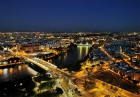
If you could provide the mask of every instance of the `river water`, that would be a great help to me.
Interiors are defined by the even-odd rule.
[[[65,53],[58,57],[54,59],[47,60],[47,61],[52,63],[59,67],[72,64],[75,63],[79,60],[83,59],[85,56],[86,55],[88,54],[90,47],[91,46],[76,46],[78,47],[74,49]],[[21,64],[23,65],[19,65],[11,67],[0,69],[0,82],[10,81],[22,78],[27,76],[31,76],[37,74],[37,72],[31,68],[26,64]]]
[[[78,47],[74,49],[63,54],[57,58],[48,60],[48,62],[52,63],[53,64],[54,64],[59,67],[72,64],[77,62],[79,60],[84,59],[84,57],[88,54],[90,47],[91,46],[76,46]]]
[[[0,82],[11,81],[12,81],[23,78],[23,77],[35,75],[38,73],[32,69],[26,64],[21,64],[23,65],[18,65],[11,67],[0,69]]]

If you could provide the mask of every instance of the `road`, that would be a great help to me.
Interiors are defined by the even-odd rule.
[[[115,58],[107,52],[104,48],[104,44],[99,47],[101,51],[105,53],[109,58],[116,62],[122,62],[124,60],[120,60]]]

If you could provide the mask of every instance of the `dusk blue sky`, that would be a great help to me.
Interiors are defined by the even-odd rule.
[[[140,31],[140,0],[0,0],[0,31],[41,31],[50,32],[61,31],[65,32],[72,31],[95,31],[104,32],[109,31],[113,32],[134,31]]]

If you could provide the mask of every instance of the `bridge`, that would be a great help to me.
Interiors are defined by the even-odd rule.
[[[78,46],[92,46],[94,44],[89,44],[85,43],[87,44],[79,43],[81,44],[75,44]]]
[[[13,52],[10,48],[9,50],[11,53],[12,54],[16,56],[18,56],[22,57],[25,61],[30,62],[37,65],[38,66],[45,70],[50,72],[51,74],[55,75],[59,75],[64,76],[69,78],[72,77],[71,75],[65,72],[58,68],[56,67],[58,66],[53,65],[53,64],[38,58],[29,56],[30,55],[27,55],[22,52],[20,53],[21,52],[16,53],[18,52]]]
[[[80,41],[75,44],[78,46],[91,46],[95,43],[92,41]]]
[[[50,72],[51,74],[56,75],[67,77],[69,78],[72,77],[72,76],[58,68],[56,68],[58,67],[54,65],[41,59],[37,58],[33,58],[23,57],[26,61],[33,63],[45,70]]]

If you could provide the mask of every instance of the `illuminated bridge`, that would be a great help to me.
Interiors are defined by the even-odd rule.
[[[85,43],[78,43],[75,45],[80,46],[92,46],[93,44],[87,42]]]
[[[94,43],[94,41],[90,40],[78,40],[76,43],[77,46],[92,46]]]
[[[92,44],[75,44],[78,46],[92,46]]]
[[[71,77],[72,76],[67,73],[63,71],[58,68],[56,68],[58,67],[54,65],[41,59],[37,58],[33,58],[23,57],[26,61],[33,63],[45,70],[50,72],[52,75],[63,76],[67,77]]]
[[[37,58],[29,57],[30,56],[27,57],[23,55],[21,54],[24,54],[22,53],[20,54],[18,51],[19,54],[17,54],[10,49],[8,50],[12,53],[11,54],[15,55],[22,55],[23,58],[24,58],[25,61],[33,63],[38,66],[47,71],[51,73],[50,74],[54,75],[55,76],[68,77],[68,78],[71,77],[72,77],[72,76],[58,68],[56,68],[58,67],[54,65],[41,59]]]

